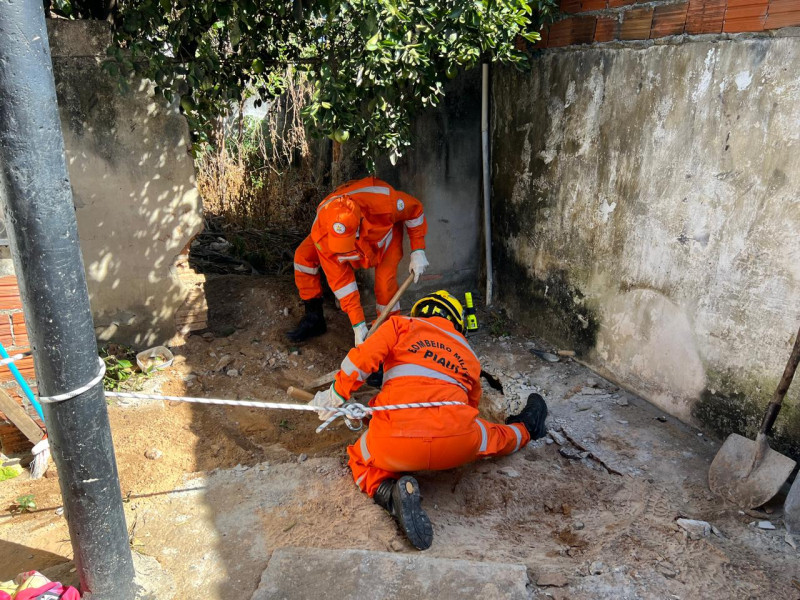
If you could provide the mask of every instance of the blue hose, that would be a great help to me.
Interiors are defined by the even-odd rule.
[[[7,366],[15,379],[34,408],[40,419],[44,422],[44,416],[41,406],[30,387],[14,363],[9,363]],[[9,358],[9,354],[0,342],[0,357],[4,358]]]

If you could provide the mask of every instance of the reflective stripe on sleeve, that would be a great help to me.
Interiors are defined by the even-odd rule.
[[[347,355],[341,364],[341,368],[347,375],[351,375],[352,373],[357,372],[358,374],[358,380],[363,382],[368,376],[368,374],[357,367],[351,360]]]
[[[424,220],[424,213],[418,217],[413,219],[406,220],[405,223],[407,228],[414,228],[419,226],[423,224]]]
[[[510,426],[514,432],[516,436],[516,445],[513,452],[519,450],[522,440],[522,435],[519,429],[518,425],[523,426],[518,424],[511,424]]]
[[[487,448],[488,444],[488,436],[486,428],[482,422],[478,418],[476,421],[480,429],[482,438],[480,447],[478,452],[485,452]]]
[[[354,281],[338,289],[333,291],[336,298],[340,300],[349,295],[358,291],[358,287],[356,282]]]
[[[394,367],[385,371],[383,379],[384,383],[392,379],[400,377],[407,377],[411,376],[420,377],[425,377],[447,382],[458,386],[466,392],[468,391],[466,387],[455,379],[443,373],[423,366],[412,364],[402,364]]]
[[[363,460],[368,460],[372,457],[368,450],[366,441],[367,431],[365,431],[362,435],[360,439],[360,448]]]
[[[302,272],[311,275],[316,275],[319,271],[319,267],[310,267],[294,262],[294,270]]]
[[[363,473],[356,481],[356,485],[360,486],[366,476],[366,473]]]
[[[341,255],[337,256],[338,262],[343,263],[341,262],[358,260],[361,258],[360,255],[356,254],[354,255]]]

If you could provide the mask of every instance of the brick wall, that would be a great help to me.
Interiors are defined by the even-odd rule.
[[[30,349],[16,277],[11,276],[0,277],[0,342],[11,355]],[[0,411],[0,450],[6,454],[15,454],[29,449],[31,445],[22,433]],[[21,390],[14,380],[8,367],[0,367],[0,386],[23,406],[31,417],[41,426],[43,425],[34,410],[27,400],[23,402]],[[15,364],[27,381],[36,389],[33,385],[35,379],[34,366],[32,357],[27,357]]]
[[[538,48],[564,47],[569,45],[634,40],[644,40],[684,34],[708,34],[756,32],[800,25],[800,0],[690,0],[679,2],[660,0],[643,3],[636,0],[561,0],[560,8],[566,17],[542,31],[542,39],[533,47]]]

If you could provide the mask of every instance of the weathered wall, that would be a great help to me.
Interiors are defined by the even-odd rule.
[[[58,20],[48,24],[64,138],[93,313],[99,338],[143,346],[166,341],[176,333],[175,314],[191,291],[180,282],[175,268],[176,258],[202,224],[201,203],[195,187],[193,162],[187,151],[190,142],[187,125],[176,109],[154,99],[150,85],[142,81],[125,93],[100,67],[110,40],[109,26],[100,22]]]
[[[592,364],[635,388],[666,411],[722,433],[754,427],[785,366],[800,317],[800,36],[787,28],[775,36],[738,36],[731,39],[677,38],[634,46],[618,44],[538,52],[528,75],[509,69],[496,69],[493,84],[494,127],[493,192],[496,261],[500,294],[512,311],[557,346],[578,348]],[[800,450],[799,385],[795,385],[779,423],[779,441]]]

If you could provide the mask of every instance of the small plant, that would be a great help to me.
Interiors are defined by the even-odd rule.
[[[100,349],[100,356],[105,363],[106,371],[103,381],[104,389],[108,391],[133,390],[141,389],[143,383],[152,373],[154,369],[150,367],[144,371],[138,371],[135,361],[135,352],[132,348],[118,344],[109,344]]]
[[[17,514],[21,514],[31,512],[36,509],[36,503],[33,494],[26,494],[18,497],[15,501],[15,505],[11,511]]]

